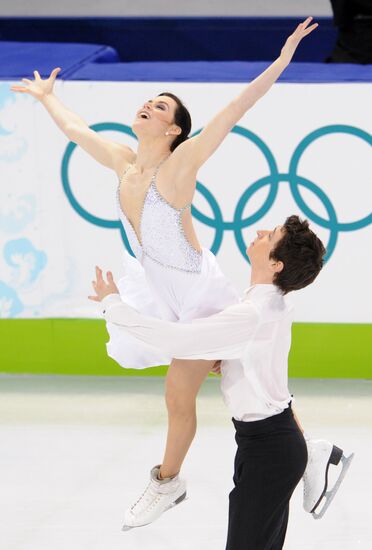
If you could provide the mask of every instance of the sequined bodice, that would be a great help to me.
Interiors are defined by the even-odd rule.
[[[137,259],[142,263],[144,255],[165,267],[172,268],[187,272],[196,273],[200,272],[201,268],[202,253],[194,248],[187,239],[183,231],[182,214],[190,205],[181,209],[173,208],[159,192],[156,185],[157,168],[153,176],[143,203],[139,226],[139,238],[123,210],[120,201],[120,181],[118,186],[117,197],[118,209],[121,222],[125,230],[130,246]]]

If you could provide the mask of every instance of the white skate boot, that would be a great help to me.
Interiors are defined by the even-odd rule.
[[[150,478],[150,482],[142,495],[125,513],[123,531],[136,527],[140,527],[153,522],[160,517],[162,513],[182,502],[186,497],[186,484],[184,480],[180,479],[178,475],[172,478],[158,479],[158,475],[160,468],[160,464],[151,470]]]
[[[307,466],[303,477],[304,487],[304,497],[303,506],[305,510],[313,515],[314,519],[320,519],[325,513],[339,488],[341,483],[345,476],[354,455],[345,456],[342,450],[325,440],[307,440],[308,458]],[[327,491],[328,485],[328,472],[330,464],[337,465],[342,461],[342,469],[333,488]],[[324,497],[325,501],[319,513],[315,513]]]

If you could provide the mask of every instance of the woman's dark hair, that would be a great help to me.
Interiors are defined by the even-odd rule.
[[[275,274],[273,282],[285,294],[291,291],[300,289],[305,287],[313,282],[322,268],[324,262],[323,258],[326,251],[321,241],[310,228],[307,220],[302,221],[298,216],[294,215],[287,218],[283,226],[283,236],[270,253],[270,259],[283,262],[284,266],[281,272]]]
[[[177,136],[171,144],[170,148],[172,153],[176,148],[176,147],[189,138],[188,137],[191,130],[191,118],[190,114],[188,110],[179,98],[175,95],[169,92],[164,92],[158,95],[161,96],[165,96],[169,97],[175,101],[177,105],[174,119],[174,123],[181,128],[181,134]]]

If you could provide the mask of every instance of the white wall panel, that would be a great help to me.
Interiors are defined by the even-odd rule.
[[[244,242],[250,242],[258,228],[272,228],[293,213],[308,217],[291,192],[288,180],[289,165],[295,150],[306,136],[320,129],[322,136],[308,144],[299,161],[297,173],[301,177],[299,191],[309,208],[311,225],[326,243],[333,242],[330,259],[314,285],[294,296],[298,320],[325,322],[371,322],[371,227],[358,221],[370,215],[372,200],[372,167],[369,113],[372,84],[277,84],[239,123],[243,136],[233,132],[200,171],[198,179],[210,191],[221,209],[224,223],[232,222],[237,205],[245,190],[270,173],[264,154],[244,133],[252,132],[266,145],[278,168],[278,193],[267,212],[242,232]],[[62,186],[61,165],[68,143],[41,106],[28,96],[11,94],[8,83],[1,83],[0,92],[0,316],[42,317],[47,316],[95,316],[95,306],[87,300],[94,266],[98,264],[120,276],[123,245],[119,230],[102,227],[88,221],[70,203]],[[241,84],[58,82],[57,93],[64,102],[91,124],[113,122],[130,126],[137,108],[145,100],[167,89],[182,97],[191,111],[194,131],[200,128],[241,89]],[[84,210],[99,219],[118,220],[115,202],[116,176],[91,159],[77,147],[69,160],[68,171],[71,191]],[[232,229],[225,226],[217,256],[222,268],[241,290],[249,284],[249,266],[237,244]],[[243,218],[256,212],[264,203],[269,190],[268,185],[252,195],[243,212]],[[216,234],[214,229],[196,220],[196,229],[202,243],[210,247]],[[198,192],[193,203],[203,214],[214,217],[210,206]],[[135,140],[122,133],[110,131],[106,135],[135,147]],[[338,131],[327,133],[326,126]],[[336,218],[330,221],[330,211]]]

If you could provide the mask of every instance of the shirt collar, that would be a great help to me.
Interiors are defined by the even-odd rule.
[[[283,295],[282,291],[281,291],[277,285],[271,284],[261,284],[257,283],[259,284],[254,284],[250,286],[244,290],[244,294],[245,298],[249,294],[254,290],[255,293],[266,294],[274,293],[275,294]]]

